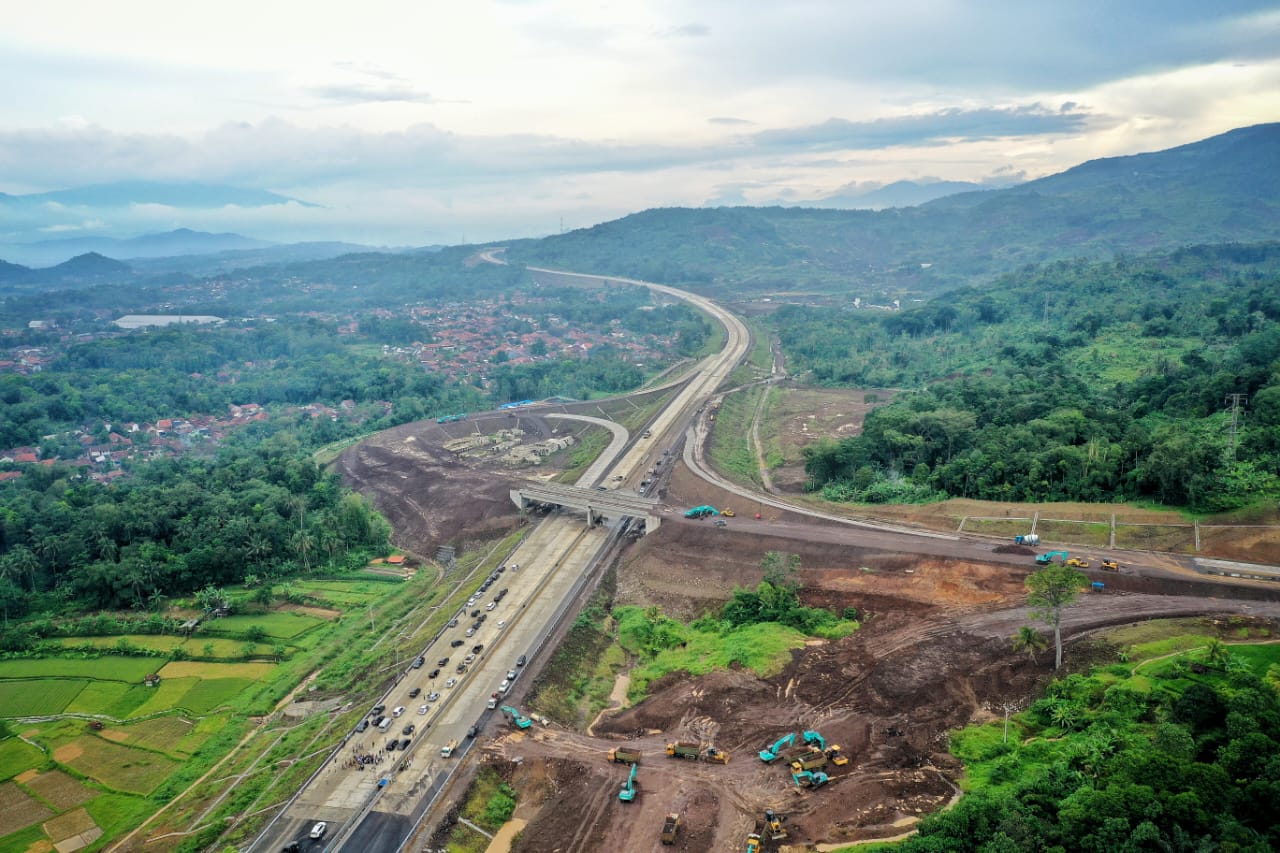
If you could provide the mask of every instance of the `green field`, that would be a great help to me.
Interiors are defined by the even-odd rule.
[[[235,678],[216,678],[214,679],[201,679],[184,694],[176,705],[195,714],[204,714],[230,702],[254,684],[252,680]]]
[[[326,624],[325,620],[299,612],[272,612],[258,615],[236,615],[210,621],[202,627],[211,632],[241,634],[255,627],[259,628],[268,636],[286,640],[294,638],[319,625]]]
[[[69,703],[88,685],[89,681],[78,679],[51,678],[47,679],[24,679],[0,681],[0,713],[7,717],[45,716],[62,713]]]
[[[65,648],[93,647],[106,650],[117,649],[122,639],[135,648],[167,652],[182,647],[191,657],[205,657],[238,659],[246,656],[247,642],[219,637],[190,637],[128,634],[130,635],[62,637],[47,641],[48,645]],[[264,643],[253,644],[248,656],[265,656],[273,653],[272,645]]]
[[[23,659],[0,661],[0,679],[67,677],[72,678],[83,678],[141,683],[145,675],[154,672],[158,664],[155,660],[108,655],[91,659],[51,658]]]
[[[115,790],[147,795],[179,767],[179,762],[159,754],[114,743],[92,735],[85,735],[58,749],[55,757],[65,757],[65,764]]]
[[[45,755],[40,750],[16,737],[9,737],[0,741],[0,781],[8,780],[30,769],[40,766],[46,759]]]
[[[628,698],[635,702],[644,697],[649,683],[670,672],[684,671],[696,676],[720,669],[728,669],[736,665],[751,670],[761,677],[776,675],[792,659],[792,651],[805,645],[805,636],[797,630],[773,623],[764,623],[741,627],[723,635],[693,630],[689,631],[684,646],[663,650],[652,660],[638,666],[632,671]]]

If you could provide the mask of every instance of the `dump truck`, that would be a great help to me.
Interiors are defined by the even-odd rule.
[[[637,764],[641,761],[642,753],[638,750],[621,747],[609,749],[608,756],[608,760],[613,763]]]
[[[680,817],[678,813],[670,813],[666,815],[660,838],[662,844],[667,845],[674,845],[680,824]]]
[[[746,853],[758,853],[761,849],[761,839],[759,835],[755,833],[752,833],[748,835],[745,849]]]
[[[1069,555],[1067,551],[1050,551],[1036,556],[1036,563],[1040,565],[1047,565],[1053,562],[1055,558],[1059,558],[1064,562],[1069,559]]]
[[[825,752],[819,751],[804,755],[797,760],[792,762],[790,766],[794,772],[806,771],[821,768],[825,766],[827,762],[827,758]]]
[[[457,740],[451,740],[441,748],[441,757],[448,758],[452,755],[457,746]]]
[[[763,748],[759,753],[760,759],[766,763],[771,763],[777,759],[782,749],[794,744],[796,736],[794,733],[790,733],[780,738],[771,745]]]
[[[730,754],[719,749],[713,746],[708,746],[704,753],[704,759],[709,762],[713,763],[728,764],[730,761]]]
[[[701,744],[696,742],[680,741],[666,744],[666,756],[671,757],[698,760],[701,755]]]
[[[1028,534],[1018,535],[1014,537],[1014,541],[1016,544],[1027,545],[1036,545],[1040,543],[1040,535],[1033,533]]]
[[[1102,570],[1106,571],[1119,572],[1119,565],[1117,561],[1113,560],[1102,560],[1100,566]]]

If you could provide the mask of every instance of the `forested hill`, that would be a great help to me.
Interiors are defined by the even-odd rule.
[[[952,196],[918,207],[873,212],[779,208],[655,209],[564,235],[509,244],[508,257],[514,261],[607,272],[673,283],[688,283],[714,293],[820,289],[866,296],[937,292],[1030,263],[1073,257],[1104,259],[1119,253],[1139,253],[1197,243],[1280,240],[1280,123],[1240,129],[1166,151],[1092,161],[1057,175],[1009,189]]]

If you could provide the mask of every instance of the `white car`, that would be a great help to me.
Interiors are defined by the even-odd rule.
[[[457,682],[456,678],[451,677],[446,681],[444,686],[447,688],[452,688]]]
[[[315,824],[310,833],[310,839],[319,839],[323,837],[327,830],[327,822],[322,821]]]
[[[496,623],[499,630],[500,630],[506,627],[508,621],[504,620],[500,620]]]
[[[510,681],[504,679],[501,683],[499,687],[499,691],[505,692],[510,686]]]
[[[426,698],[428,702],[434,702],[440,698],[440,693],[437,691],[432,691]]]
[[[510,681],[514,681],[517,676],[517,671],[514,669],[512,669],[507,672],[506,678]]]
[[[486,605],[486,610],[491,611],[495,609],[498,603],[495,602],[491,602]]]
[[[425,703],[419,706],[418,713],[420,715],[426,715],[429,711],[429,705]]]
[[[405,706],[398,706],[393,709],[392,716],[395,717],[399,717],[404,714],[405,710]]]

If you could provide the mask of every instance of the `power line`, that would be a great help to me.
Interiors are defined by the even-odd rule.
[[[1231,459],[1234,461],[1236,457],[1237,435],[1237,431],[1240,408],[1247,399],[1247,395],[1243,393],[1233,393],[1226,395],[1226,400],[1231,406],[1231,448],[1230,446]]]

